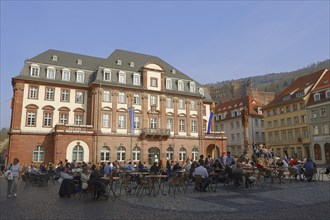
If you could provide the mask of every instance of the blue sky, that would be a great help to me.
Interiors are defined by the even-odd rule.
[[[322,61],[330,57],[329,33],[330,21],[330,1],[209,1],[76,1],[1,1],[1,61],[0,65],[1,73],[1,116],[0,127],[9,127],[11,114],[10,101],[12,94],[11,78],[19,74],[23,66],[24,61],[48,49],[54,49],[104,58],[108,56],[116,49],[121,49],[158,56],[200,83],[207,83],[241,78],[275,72],[291,71],[318,61]]]

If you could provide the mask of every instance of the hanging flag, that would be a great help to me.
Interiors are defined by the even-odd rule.
[[[130,120],[130,130],[132,136],[134,133],[134,112],[135,110],[133,106],[132,108],[130,108],[128,109]]]
[[[211,126],[214,114],[214,112],[211,112],[210,115],[209,119],[208,124],[207,134],[210,134]]]

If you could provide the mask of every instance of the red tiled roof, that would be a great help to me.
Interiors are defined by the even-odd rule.
[[[315,87],[312,92],[312,94],[309,99],[307,105],[312,105],[316,103],[321,103],[326,101],[330,101],[330,98],[326,99],[326,94],[325,94],[327,89],[330,89],[330,71],[328,70],[327,69],[325,73],[323,76]],[[315,103],[314,96],[315,93],[319,93],[320,95],[320,100],[316,102]]]
[[[300,100],[307,95],[318,81],[322,75],[328,69],[323,69],[318,71],[298,78],[290,85],[286,88],[269,103],[265,108],[269,108],[280,104],[289,103],[291,102]],[[304,95],[296,97],[296,94],[301,92],[304,91]],[[288,98],[285,102],[283,99],[284,97],[288,97]],[[303,90],[308,89],[307,92]]]
[[[262,108],[261,107],[261,104],[250,96],[244,96],[246,97],[241,97],[230,101],[218,104],[215,108],[215,114],[221,114],[225,112],[229,113],[227,114],[225,119],[229,119],[232,117],[231,116],[230,112],[234,110],[239,110],[243,108],[244,106],[247,107],[249,114],[250,115],[263,116],[259,114],[258,113],[258,107]]]

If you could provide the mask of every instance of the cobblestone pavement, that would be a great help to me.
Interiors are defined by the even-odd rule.
[[[268,184],[262,189],[254,188],[250,189],[229,187],[224,188],[222,184],[218,185],[217,192],[194,192],[193,186],[189,186],[186,195],[182,193],[152,196],[144,195],[140,198],[135,196],[123,195],[119,198],[106,200],[94,200],[87,196],[79,201],[79,194],[67,199],[58,197],[59,185],[50,183],[48,187],[21,187],[17,198],[6,198],[6,192],[7,182],[0,176],[0,216],[1,220],[8,219],[118,219],[282,219],[309,219],[311,218],[320,220],[325,219],[329,219],[330,213],[330,181],[316,182],[296,182],[279,185],[278,183]]]

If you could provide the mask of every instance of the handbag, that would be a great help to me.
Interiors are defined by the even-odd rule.
[[[13,175],[11,171],[9,170],[8,170],[4,173],[6,180],[11,181],[13,180]]]

